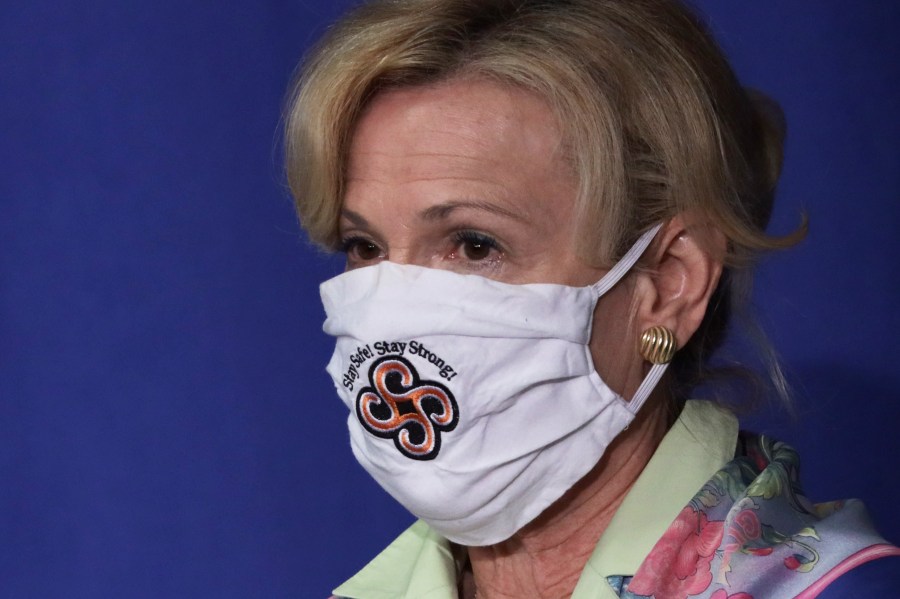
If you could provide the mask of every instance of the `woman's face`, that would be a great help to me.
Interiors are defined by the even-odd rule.
[[[480,275],[511,283],[547,282],[580,285],[593,283],[603,274],[578,260],[574,252],[575,179],[564,157],[563,142],[553,115],[544,102],[526,92],[481,81],[455,81],[434,86],[388,91],[377,96],[361,118],[352,141],[346,194],[343,206],[340,232],[350,269],[386,260]]]
[[[479,80],[455,80],[435,85],[385,91],[375,97],[359,121],[350,148],[346,194],[342,208],[340,234],[349,269],[372,265],[384,260],[478,275],[510,283],[553,283],[581,286],[597,282],[606,271],[588,265],[575,254],[576,223],[574,217],[576,183],[554,115],[545,102],[526,91]],[[602,299],[595,316],[592,349],[597,363],[596,339],[604,339],[604,347],[629,334],[626,314],[629,305],[620,285]],[[623,368],[604,361],[597,368],[611,386],[624,392],[617,371]]]

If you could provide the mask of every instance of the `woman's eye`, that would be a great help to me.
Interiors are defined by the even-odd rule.
[[[347,255],[350,262],[357,261],[365,262],[375,260],[382,256],[382,251],[376,244],[364,238],[355,237],[342,240],[340,250]]]
[[[466,259],[472,261],[484,261],[491,257],[492,253],[496,252],[498,248],[497,242],[492,238],[484,234],[473,231],[462,231],[457,233],[456,240],[460,247],[462,256]]]

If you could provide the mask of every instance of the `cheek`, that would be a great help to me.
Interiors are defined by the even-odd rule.
[[[589,344],[595,368],[600,376],[613,390],[627,398],[631,396],[640,383],[640,377],[642,361],[638,353],[634,328],[634,310],[631,287],[624,281],[599,300],[594,313],[592,333]]]

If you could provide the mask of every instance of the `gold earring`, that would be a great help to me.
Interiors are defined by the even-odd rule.
[[[678,349],[676,340],[673,332],[665,326],[654,326],[644,331],[641,337],[639,351],[643,358],[654,364],[664,364],[671,361]]]

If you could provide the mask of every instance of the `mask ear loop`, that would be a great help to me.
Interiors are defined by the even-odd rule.
[[[663,364],[654,364],[628,404],[627,409],[633,414],[637,413],[649,397],[661,378],[668,366],[668,362]]]
[[[633,267],[646,250],[661,228],[662,222],[640,236],[633,246],[629,249],[619,262],[599,281],[591,286],[595,299],[599,299],[617,284]],[[647,400],[664,373],[669,364],[654,364],[626,407],[632,414],[636,414]]]
[[[619,261],[599,281],[591,286],[596,300],[604,295],[613,287],[632,269],[634,265],[646,250],[659,231],[663,227],[661,222],[640,236],[634,244]]]

